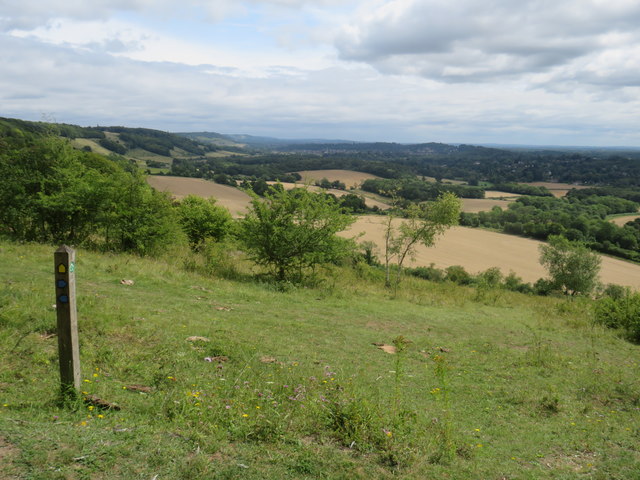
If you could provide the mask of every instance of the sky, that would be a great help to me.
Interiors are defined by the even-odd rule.
[[[177,132],[206,131],[292,138],[317,138],[368,141],[523,144],[532,145],[640,146],[640,1],[634,0],[169,0],[0,0],[0,116],[92,126],[124,125]]]

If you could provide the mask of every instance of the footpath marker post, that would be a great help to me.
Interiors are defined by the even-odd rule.
[[[57,330],[61,384],[62,396],[75,398],[81,390],[81,379],[77,319],[75,285],[75,251],[64,244],[54,252],[57,323]]]

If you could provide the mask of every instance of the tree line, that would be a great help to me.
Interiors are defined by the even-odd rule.
[[[504,209],[495,206],[491,211],[475,213],[461,213],[461,224],[465,226],[493,228],[506,233],[545,240],[552,235],[559,235],[571,241],[580,241],[597,251],[640,262],[640,230],[633,221],[621,227],[606,219],[610,215],[637,212],[640,205],[633,201],[607,195],[586,195],[573,193],[564,198],[544,197],[521,197]]]

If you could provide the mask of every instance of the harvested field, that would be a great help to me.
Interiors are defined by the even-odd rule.
[[[489,211],[495,206],[501,207],[502,209],[506,209],[510,203],[514,202],[516,197],[508,200],[494,199],[490,198],[480,199],[467,199],[465,198],[461,199],[462,203],[462,211],[468,213],[477,213],[483,211]]]
[[[610,221],[615,224],[619,226],[623,226],[628,222],[632,221],[638,218],[640,218],[640,215],[636,214],[631,214],[633,215],[624,215],[616,217],[611,218]]]
[[[515,199],[520,197],[521,195],[513,193],[499,191],[491,190],[486,190],[485,193],[485,198],[488,199]]]
[[[529,185],[536,186],[541,186],[545,187],[556,197],[564,197],[570,189],[581,189],[589,187],[563,183],[543,182],[525,182]]]
[[[448,179],[443,179],[440,181],[444,184],[459,185],[465,185],[468,183],[464,181],[463,181]],[[436,177],[422,176],[420,178],[426,181],[434,183],[437,183]]]
[[[179,199],[191,194],[207,198],[212,197],[216,199],[220,205],[228,208],[233,216],[240,216],[245,213],[250,202],[251,197],[237,188],[225,185],[221,185],[207,180],[194,178],[165,176],[148,176],[147,181],[151,186],[160,191],[164,191],[168,192],[175,198]]]
[[[546,277],[546,271],[538,262],[539,254],[538,247],[542,242],[524,238],[477,229],[454,227],[445,233],[432,248],[419,247],[415,259],[408,266],[428,266],[433,262],[438,269],[454,265],[461,265],[471,273],[477,273],[492,267],[498,267],[506,276],[511,270],[528,282],[535,282],[538,278]],[[640,266],[608,257],[603,257],[601,279],[602,283],[614,283],[640,289]],[[379,246],[384,244],[384,217],[362,216],[342,235],[351,236],[364,232],[363,237],[358,241],[372,241]],[[377,255],[381,255],[382,251],[378,250]]]
[[[355,193],[365,198],[365,204],[369,207],[376,206],[382,210],[390,208],[388,204],[369,197],[367,195],[357,192],[334,189],[325,189],[312,185],[308,185],[307,188],[313,192],[324,192],[332,194],[339,198],[350,193]],[[305,186],[304,184],[284,182],[276,182],[270,181],[266,183],[271,185],[279,183],[287,190],[295,188],[301,188]]]
[[[346,170],[310,170],[297,172],[302,176],[302,183],[319,181],[325,178],[330,181],[339,181],[345,184],[347,188],[359,186],[365,180],[370,179],[381,178],[368,173]]]

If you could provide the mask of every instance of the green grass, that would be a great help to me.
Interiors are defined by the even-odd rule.
[[[76,269],[83,390],[122,407],[102,412],[82,404],[59,406],[55,323],[52,246],[0,244],[0,478],[66,479],[235,478],[398,478],[640,479],[640,348],[590,324],[590,302],[525,296],[501,291],[479,297],[473,289],[406,278],[396,299],[389,296],[378,273],[363,267],[335,269],[318,287],[279,289],[267,283],[231,281],[185,271],[182,256],[170,261],[78,251]],[[402,353],[390,356],[372,343],[390,344],[401,335],[411,342]],[[121,279],[135,280],[132,286],[121,285]]]

